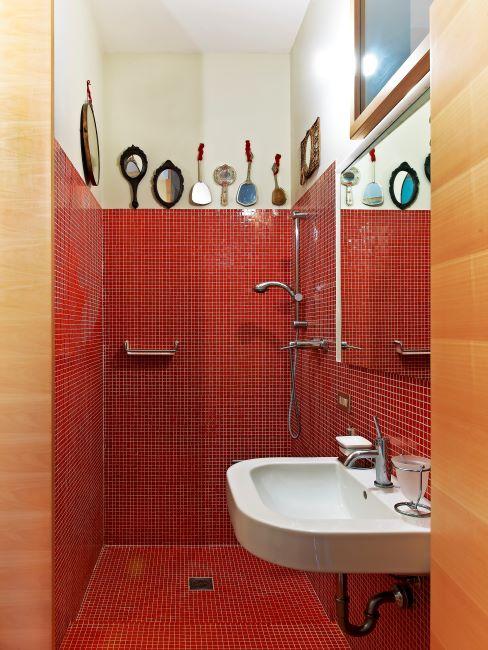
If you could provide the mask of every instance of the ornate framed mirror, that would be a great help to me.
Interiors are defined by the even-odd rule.
[[[389,191],[392,201],[399,209],[404,210],[411,206],[418,197],[419,189],[419,179],[416,171],[406,162],[402,162],[393,172],[390,178],[389,185]]]
[[[81,112],[80,129],[82,157],[83,166],[86,183],[91,185],[98,186],[100,178],[100,158],[98,134],[96,121],[91,100],[89,100],[83,104]]]
[[[159,203],[168,209],[174,206],[181,198],[184,188],[184,179],[180,169],[173,164],[169,159],[164,164],[157,168],[152,179],[152,185],[154,196]]]
[[[301,143],[301,155],[300,178],[301,185],[304,185],[306,181],[320,166],[320,119],[319,116],[307,132]]]
[[[147,158],[144,152],[139,148],[134,145],[132,145],[123,152],[120,158],[120,166],[123,177],[127,180],[131,187],[132,199],[132,203],[131,204],[134,209],[138,208],[139,204],[137,200],[137,192],[138,186],[147,171]]]

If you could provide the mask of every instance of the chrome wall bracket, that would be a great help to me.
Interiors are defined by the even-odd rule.
[[[174,356],[179,348],[179,342],[180,341],[176,340],[173,348],[169,349],[139,349],[131,348],[129,342],[126,340],[124,343],[124,348],[128,356]]]
[[[395,352],[402,356],[430,356],[430,350],[424,349],[406,348],[401,340],[394,340],[393,343],[395,346]]]

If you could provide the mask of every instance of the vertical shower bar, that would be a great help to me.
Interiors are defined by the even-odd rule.
[[[298,358],[298,345],[296,345],[293,350],[290,346],[290,378],[291,386],[290,399],[288,411],[288,429],[292,438],[297,439],[301,432],[301,419],[299,406],[296,391],[296,377]],[[307,326],[306,322],[300,320],[300,303],[302,298],[300,288],[300,227],[299,220],[308,216],[308,213],[303,212],[293,211],[292,216],[294,220],[295,260],[295,277],[294,288],[295,296],[300,296],[300,300],[295,299],[295,318],[294,325],[296,334],[294,342],[298,343],[299,337],[299,329]],[[295,420],[296,428],[293,429],[292,418],[295,413]]]
[[[309,213],[305,212],[293,211],[292,215],[294,222],[295,255],[295,275],[294,290],[296,295],[301,295],[300,284],[300,220],[309,216]],[[295,301],[295,328],[306,327],[306,323],[300,320],[300,301]]]
[[[295,238],[295,277],[294,290],[296,294],[300,294],[300,262],[299,258],[300,250],[300,231],[299,218],[294,214]],[[295,321],[298,323],[300,320],[300,302],[295,301]]]

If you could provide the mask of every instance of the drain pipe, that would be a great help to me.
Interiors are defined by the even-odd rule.
[[[350,636],[361,637],[370,634],[375,628],[380,615],[379,609],[382,604],[387,603],[393,603],[402,608],[410,608],[413,603],[413,592],[410,586],[405,583],[396,583],[390,591],[381,592],[373,596],[369,601],[364,613],[364,622],[360,625],[354,625],[349,620],[349,603],[350,599],[348,594],[347,579],[347,574],[337,574],[337,581],[336,611],[338,623],[342,631]]]

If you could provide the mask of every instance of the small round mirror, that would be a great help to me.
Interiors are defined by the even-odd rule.
[[[358,168],[352,167],[342,172],[341,177],[341,183],[342,185],[350,187],[355,185],[359,182],[360,178],[360,174]]]
[[[120,166],[122,174],[129,183],[132,190],[132,207],[136,209],[139,205],[137,199],[137,190],[140,182],[145,175],[147,170],[147,158],[144,152],[139,148],[133,145],[123,152],[120,159]]]
[[[405,209],[411,206],[417,198],[419,191],[419,180],[416,172],[408,163],[404,162],[392,173],[389,186],[390,196],[394,204],[401,209]]]
[[[184,180],[180,169],[174,165],[171,161],[166,161],[163,165],[156,170],[153,179],[153,189],[156,200],[167,208],[173,207],[180,199],[183,193],[184,185]]]
[[[100,175],[100,159],[98,135],[95,117],[91,101],[87,101],[82,107],[81,116],[81,134],[82,156],[83,165],[86,182],[95,186],[99,185]]]

